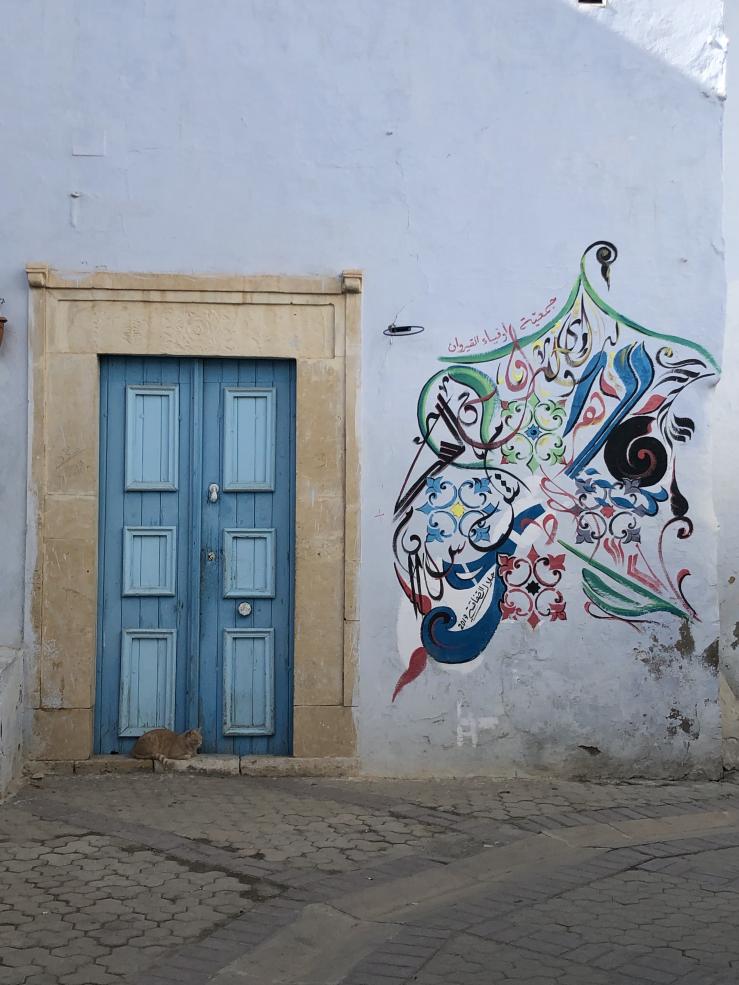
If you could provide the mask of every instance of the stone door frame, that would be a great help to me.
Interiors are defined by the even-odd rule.
[[[27,266],[29,292],[29,466],[25,632],[27,641],[26,706],[31,709],[28,756],[37,760],[85,760],[92,755],[96,664],[99,432],[99,356],[106,354],[295,359],[297,372],[293,754],[297,757],[345,757],[355,755],[354,701],[359,621],[357,592],[360,523],[358,421],[362,274],[351,270],[337,277],[238,276],[234,277],[96,272],[74,276],[36,264]]]

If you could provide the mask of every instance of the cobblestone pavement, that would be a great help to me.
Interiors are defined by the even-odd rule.
[[[205,985],[403,985],[496,985],[509,982],[521,985],[728,985],[739,982],[739,784],[723,783],[593,785],[531,781],[428,781],[271,779],[138,772],[118,775],[48,776],[0,806],[0,985]]]

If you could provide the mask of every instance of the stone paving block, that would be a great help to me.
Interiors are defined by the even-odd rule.
[[[507,943],[516,942],[527,937],[529,933],[528,928],[514,924],[497,921],[492,921],[476,924],[471,928],[471,932],[480,937]]]
[[[129,979],[130,985],[203,985],[207,980],[207,976],[196,970],[188,971],[177,968],[165,968],[155,969],[141,975],[137,975],[135,979]]]
[[[237,939],[219,938],[215,939],[211,936],[194,945],[186,952],[181,952],[207,962],[210,968],[221,967],[229,963],[244,952],[244,939]]]
[[[242,951],[246,951],[265,938],[265,930],[254,927],[243,927],[236,929],[228,924],[203,940],[206,942],[212,942],[216,947],[222,943],[224,948],[237,947]]]
[[[719,971],[713,972],[707,969],[704,971],[691,972],[690,978],[685,981],[685,985],[727,985],[726,971]]]
[[[118,977],[107,972],[99,966],[87,965],[70,974],[63,975],[58,979],[59,985],[116,985],[120,980]]]
[[[404,972],[383,974],[370,971],[366,972],[362,972],[345,979],[343,985],[398,985],[406,981],[407,977]]]
[[[403,960],[395,960],[391,958],[383,953],[374,959],[362,962],[361,969],[363,974],[375,975],[402,978],[409,977],[423,962]]]
[[[38,975],[43,973],[43,969],[38,966],[29,964],[24,966],[6,967],[0,966],[0,985],[18,985],[23,982],[32,975]]]
[[[554,956],[558,957],[564,955],[567,949],[564,945],[559,944],[554,941],[546,939],[542,937],[534,937],[526,936],[516,941],[523,947],[535,954],[539,954],[543,956]]]
[[[614,969],[620,970],[625,966],[632,963],[650,950],[647,946],[623,943],[623,935],[617,930],[611,937],[611,949],[605,954],[592,961],[593,966],[606,971]]]
[[[401,964],[401,959],[406,959],[409,966],[413,964],[417,965],[428,958],[440,946],[442,942],[436,942],[436,943],[425,947],[402,944],[391,943],[384,946],[383,952],[396,963]]]
[[[650,968],[645,965],[634,962],[620,965],[619,969],[621,973],[643,982],[653,983],[653,985],[672,985],[677,979],[677,975]]]

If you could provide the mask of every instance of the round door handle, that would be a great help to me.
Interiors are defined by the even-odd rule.
[[[249,616],[252,612],[252,605],[248,602],[243,602],[239,604],[238,609],[239,614],[244,617]]]

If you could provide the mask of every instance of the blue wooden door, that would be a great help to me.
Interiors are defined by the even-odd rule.
[[[198,725],[204,733],[203,752],[285,755],[291,751],[294,432],[294,364],[289,361],[107,357],[101,361],[101,428],[98,651],[96,715],[96,752],[127,752],[141,733],[161,725],[181,731]]]

